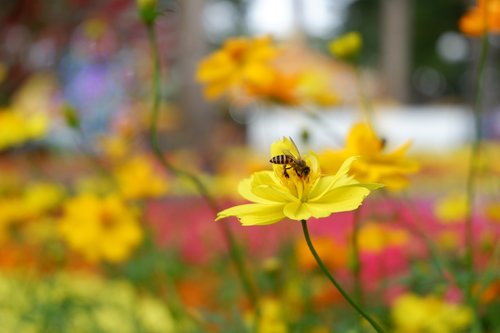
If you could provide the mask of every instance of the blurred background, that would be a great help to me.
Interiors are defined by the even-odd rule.
[[[327,42],[345,32],[355,30],[363,35],[364,45],[360,60],[363,70],[369,74],[369,89],[376,103],[386,106],[397,106],[397,111],[406,111],[403,106],[412,105],[417,139],[438,135],[440,127],[446,127],[446,120],[453,118],[458,128],[449,132],[451,138],[443,137],[444,145],[458,145],[468,138],[469,108],[473,94],[472,80],[477,62],[479,40],[466,37],[458,31],[458,20],[471,3],[453,0],[427,1],[394,0],[378,1],[277,0],[219,1],[162,1],[158,5],[161,14],[157,22],[163,74],[164,96],[168,103],[170,122],[178,122],[180,126],[170,126],[169,139],[161,143],[168,149],[189,146],[205,148],[217,145],[225,140],[220,126],[226,124],[224,116],[231,117],[241,124],[237,132],[251,126],[252,117],[239,115],[235,112],[212,112],[221,104],[208,103],[203,99],[200,85],[194,81],[198,62],[212,50],[220,46],[226,38],[234,36],[272,34],[276,40],[296,44],[296,58],[288,61],[300,61],[301,57],[326,56]],[[0,86],[0,102],[4,104],[35,74],[51,78],[58,99],[69,102],[81,113],[85,130],[91,132],[103,131],[119,113],[131,112],[131,105],[145,99],[150,86],[146,78],[149,68],[146,31],[137,19],[135,3],[131,1],[93,1],[89,0],[53,1],[4,0],[0,11],[2,44],[0,48],[1,81]],[[487,135],[497,137],[500,132],[498,121],[498,50],[500,43],[498,37],[492,37],[486,87],[484,99]],[[352,95],[354,81],[346,79],[338,95]],[[425,127],[436,113],[438,128],[426,134]],[[353,75],[340,65],[331,72],[338,76]],[[64,133],[59,132],[51,137],[58,144],[65,144]],[[253,134],[249,142],[258,142],[257,134]],[[348,100],[342,106],[356,106]],[[442,114],[440,106],[447,106]]]
[[[237,192],[239,182],[258,170],[269,169],[269,145],[282,136],[293,136],[302,151],[342,147],[352,125],[363,117],[362,86],[373,111],[373,125],[377,131],[374,175],[394,172],[401,189],[378,191],[364,203],[362,213],[342,213],[311,223],[311,233],[329,267],[350,290],[353,286],[352,231],[356,219],[362,221],[360,232],[361,281],[369,309],[396,333],[464,333],[475,316],[464,307],[466,219],[474,218],[476,270],[482,279],[474,286],[484,332],[498,332],[500,305],[498,267],[500,224],[500,35],[490,34],[483,94],[483,144],[479,161],[470,161],[470,143],[474,136],[473,106],[481,39],[460,33],[458,21],[475,1],[456,0],[157,0],[158,16],[154,25],[160,53],[161,95],[158,123],[160,153],[151,148],[152,63],[148,31],[133,0],[0,0],[0,288],[0,333],[86,332],[245,332],[256,315],[234,268],[219,222],[213,222],[217,212],[243,200]],[[268,325],[258,333],[289,333],[367,332],[334,288],[330,286],[307,251],[298,224],[288,220],[273,226],[241,227],[236,220],[227,220],[228,230],[233,232],[256,288],[261,291],[263,317]],[[283,68],[313,68],[332,90],[335,103],[307,108],[271,99],[260,103],[237,103],[226,98],[208,99],[204,85],[196,80],[205,59],[223,48],[230,37],[270,35],[285,55],[278,60]],[[356,66],[329,53],[329,42],[353,30],[362,35],[362,46]],[[435,267],[431,249],[439,250],[451,274],[443,274]],[[478,162],[475,197],[466,192],[473,163]],[[406,319],[421,318],[419,327],[410,330]],[[408,296],[402,304],[395,301],[401,295]],[[469,206],[471,197],[476,205],[472,214]]]

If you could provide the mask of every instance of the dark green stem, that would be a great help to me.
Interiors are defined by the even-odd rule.
[[[351,267],[353,275],[354,289],[353,287],[354,296],[357,302],[362,306],[364,306],[364,298],[362,286],[361,275],[361,269],[362,269],[360,257],[359,239],[360,223],[360,208],[355,210],[353,214],[353,227],[351,243],[352,258]]]
[[[474,200],[476,196],[475,182],[479,171],[479,166],[478,161],[480,157],[481,143],[483,135],[482,126],[482,97],[484,82],[484,71],[486,63],[489,45],[487,32],[485,32],[481,38],[481,42],[479,60],[474,86],[475,98],[473,113],[474,117],[474,138],[472,143],[466,187],[467,207],[468,205],[467,215],[465,221],[465,244],[466,248],[465,259],[465,263],[468,273],[465,289],[466,298],[470,306],[475,305],[473,289],[476,278],[475,268],[474,233],[473,227],[474,213]],[[477,308],[473,307],[476,313],[476,326],[475,331],[482,331],[479,325],[479,321],[477,317]]]
[[[340,285],[330,273],[322,261],[315,249],[310,238],[306,220],[302,220],[301,222],[304,235],[307,244],[311,253],[315,259],[320,268],[327,277],[350,305],[364,318],[365,318],[378,333],[384,333],[386,332],[371,316],[356,303]]]
[[[173,173],[186,178],[193,183],[195,187],[214,213],[221,211],[216,202],[209,193],[205,186],[198,177],[193,174],[180,169],[169,163],[165,158],[159,144],[158,125],[159,110],[161,94],[160,75],[160,64],[159,53],[154,24],[147,24],[148,37],[151,50],[151,55],[153,62],[153,80],[152,84],[153,96],[153,101],[151,115],[151,120],[149,133],[150,137],[150,144],[152,151],[163,168]],[[253,307],[257,309],[257,295],[244,264],[241,253],[233,234],[228,224],[223,221],[216,224],[220,226],[223,237],[228,247],[231,260],[232,260],[244,289]]]

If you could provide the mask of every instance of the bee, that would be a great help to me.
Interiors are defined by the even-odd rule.
[[[300,156],[296,157],[289,151],[284,151],[283,154],[274,156],[270,159],[270,163],[279,165],[283,165],[283,173],[286,178],[289,178],[288,170],[293,169],[299,178],[304,178],[308,176],[310,172],[310,167],[306,163]],[[295,144],[290,137],[290,140],[294,146],[296,151],[299,152]]]

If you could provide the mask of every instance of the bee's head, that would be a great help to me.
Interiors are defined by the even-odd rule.
[[[303,170],[303,175],[307,177],[308,176],[310,172],[310,168],[307,166],[305,166]]]

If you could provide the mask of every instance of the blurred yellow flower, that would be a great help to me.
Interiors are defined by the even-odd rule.
[[[459,22],[459,29],[465,34],[471,36],[479,36],[486,32],[500,33],[500,0],[478,0],[477,5],[473,7],[465,14],[461,18]]]
[[[330,53],[338,58],[345,60],[351,59],[358,55],[362,47],[362,39],[361,35],[357,32],[349,32],[330,42],[328,46]]]
[[[249,95],[252,99],[257,99],[262,101],[281,105],[294,106],[300,103],[297,93],[300,80],[300,75],[296,74],[285,74],[271,67],[270,67],[267,74],[269,78],[265,80],[259,80],[257,77],[253,80],[249,80],[246,88]],[[254,73],[258,75],[260,73]]]
[[[135,156],[118,167],[115,172],[115,176],[122,194],[124,198],[133,200],[137,199],[152,198],[162,197],[167,191],[167,183],[165,178],[159,170],[155,170],[151,160],[145,156]]]
[[[217,213],[217,220],[231,216],[238,217],[242,225],[266,225],[276,223],[286,218],[294,220],[306,220],[312,217],[316,218],[326,217],[336,212],[349,211],[356,209],[370,192],[370,191],[381,186],[377,184],[362,184],[347,175],[352,163],[357,159],[352,157],[346,160],[335,175],[325,176],[321,174],[319,162],[315,154],[309,154],[301,158],[297,148],[291,139],[287,138],[275,142],[271,145],[271,159],[277,156],[283,159],[285,156],[292,156],[295,161],[302,161],[303,164],[290,162],[289,164],[273,164],[273,171],[260,171],[253,174],[251,177],[241,181],[238,190],[241,196],[254,203],[239,205]],[[299,165],[294,168],[291,163]]]
[[[0,150],[20,145],[28,141],[42,138],[47,132],[49,121],[47,115],[40,113],[29,113],[23,112],[17,109],[12,108],[10,109],[0,109]]]
[[[301,104],[312,104],[321,107],[326,107],[340,104],[340,98],[332,90],[325,74],[316,70],[312,70],[303,72],[298,83],[297,90],[298,99],[301,101]]]
[[[31,220],[41,221],[44,214],[58,207],[62,200],[64,195],[64,190],[61,186],[51,183],[35,182],[27,184],[21,193],[0,198],[0,243],[8,238],[10,227],[15,224],[27,222]]]
[[[373,252],[378,253],[389,247],[405,246],[410,241],[410,235],[405,231],[396,229],[377,223],[371,222],[363,225],[359,231],[358,242],[362,251]]]
[[[439,200],[436,204],[434,210],[436,215],[443,223],[463,222],[465,218],[468,211],[468,206],[467,199],[465,194],[451,194]]]
[[[472,312],[466,307],[456,304],[450,303],[433,295],[425,296],[420,296],[411,293],[407,293],[397,298],[394,303],[391,309],[391,315],[395,330],[394,333],[446,333],[463,332],[470,324],[472,317]]]
[[[82,194],[67,201],[64,206],[64,212],[59,221],[59,231],[62,237],[73,250],[81,254],[89,261],[103,260],[113,262],[121,262],[127,259],[133,250],[141,241],[143,237],[143,232],[133,211],[116,195],[111,195],[101,198],[91,194]]]
[[[222,48],[216,51],[200,62],[197,71],[197,80],[206,85],[204,92],[207,98],[212,99],[226,95],[232,97],[235,95],[246,94],[248,85],[256,87],[268,86],[274,79],[274,73],[269,63],[277,56],[278,51],[269,35],[263,37],[247,38],[243,37],[230,39],[226,40]]]
[[[255,331],[259,333],[285,333],[289,332],[289,330],[285,318],[284,303],[278,299],[270,297],[265,297],[260,300],[259,308],[260,312],[259,321],[257,327]],[[254,314],[250,313],[246,317],[247,322],[252,325],[252,322],[254,322],[255,318]]]
[[[327,172],[331,172],[337,169],[341,162],[351,156],[361,156],[353,164],[351,170],[351,174],[357,179],[362,182],[375,182],[383,184],[392,190],[396,190],[404,188],[408,185],[408,175],[417,172],[419,168],[418,164],[405,156],[410,146],[410,141],[391,152],[385,153],[385,141],[377,136],[371,127],[366,123],[357,123],[351,129],[347,136],[345,149],[339,150],[325,150],[319,157],[320,163]]]
[[[60,204],[65,194],[65,190],[61,185],[53,183],[43,182],[36,182],[34,183],[29,183],[24,191],[24,196],[23,200],[26,208],[25,209],[29,211],[34,215],[37,215],[55,208]]]

